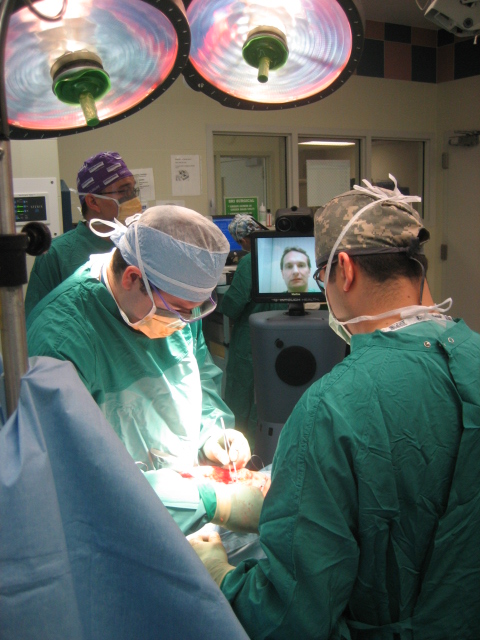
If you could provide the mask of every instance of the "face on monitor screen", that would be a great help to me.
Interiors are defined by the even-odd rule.
[[[325,298],[319,289],[313,278],[316,267],[315,262],[314,237],[290,232],[276,232],[257,233],[252,235],[252,262],[253,284],[252,296],[255,301],[260,302],[324,302]]]

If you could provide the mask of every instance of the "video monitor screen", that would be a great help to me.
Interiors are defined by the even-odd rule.
[[[242,251],[242,247],[234,239],[230,233],[228,229],[229,224],[233,221],[234,216],[222,215],[217,216],[213,215],[212,218],[213,223],[217,225],[218,227],[226,237],[229,242],[230,246],[230,251]]]
[[[313,275],[316,270],[314,236],[298,233],[273,231],[262,233],[256,233],[251,236],[252,270],[252,297],[255,302],[283,302],[294,303],[325,302],[325,297],[314,280]]]

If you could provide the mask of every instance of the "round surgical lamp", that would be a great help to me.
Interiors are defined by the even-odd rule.
[[[0,300],[2,352],[5,378],[6,416],[16,409],[20,391],[21,378],[28,368],[28,359],[22,286],[26,283],[26,252],[35,252],[37,242],[31,242],[32,229],[16,233],[10,139],[39,139],[83,132],[121,120],[147,106],[165,91],[179,75],[188,58],[190,43],[190,33],[183,4],[179,0],[0,0]]]
[[[32,13],[26,2],[17,2],[9,22],[5,52],[4,80],[11,139],[33,139],[55,137],[81,132],[113,123],[141,110],[166,91],[180,74],[188,58],[190,46],[190,32],[183,4],[180,0],[67,0],[64,15],[57,21],[43,21],[37,14],[51,16],[59,11],[62,0],[42,0],[33,4],[38,13]]]
[[[252,110],[271,110],[297,107],[313,103],[329,95],[342,86],[354,72],[361,56],[364,38],[364,29],[359,0],[290,0],[282,3],[277,0],[187,0],[185,4],[192,37],[189,61],[182,72],[188,85],[195,90],[200,91],[228,107]]]

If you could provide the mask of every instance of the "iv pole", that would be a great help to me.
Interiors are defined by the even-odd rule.
[[[28,356],[26,338],[26,328],[22,285],[27,282],[26,256],[25,252],[28,244],[28,238],[24,233],[16,234],[15,221],[12,164],[7,111],[4,73],[5,65],[5,49],[9,18],[16,0],[2,0],[0,7],[0,293],[1,315],[1,341],[4,365],[7,416],[11,415],[17,406],[20,392],[20,380],[28,368]]]

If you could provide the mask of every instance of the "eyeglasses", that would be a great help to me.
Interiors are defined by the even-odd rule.
[[[119,200],[124,200],[124,201],[132,199],[139,196],[140,192],[140,188],[135,186],[135,187],[126,186],[125,188],[106,192],[104,191],[101,195],[111,195],[115,194],[120,195]]]
[[[159,296],[166,308],[162,309],[157,307],[156,314],[166,317],[172,317],[180,320],[188,324],[196,322],[204,318],[213,312],[217,306],[217,297],[215,292],[205,301],[198,306],[188,311],[179,311],[171,307],[166,301],[157,287],[150,283],[151,289]]]
[[[326,270],[326,265],[319,268],[314,272],[313,277],[316,283],[320,290],[320,291],[324,292],[325,290],[325,286],[324,282]]]
[[[321,292],[325,293],[325,283],[324,283],[326,272],[327,267],[327,263],[317,269],[313,274],[313,278],[317,284]],[[336,256],[332,261],[333,266],[338,260]]]

